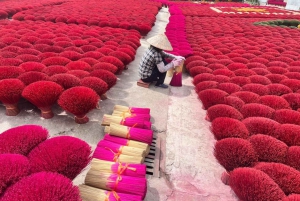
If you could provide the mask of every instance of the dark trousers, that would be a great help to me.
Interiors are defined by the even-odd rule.
[[[154,68],[150,77],[144,79],[140,79],[144,82],[150,82],[157,81],[156,85],[158,85],[163,84],[165,79],[166,75],[167,72],[161,73],[158,69],[156,65],[155,68]],[[167,62],[165,61],[163,61],[166,66]]]

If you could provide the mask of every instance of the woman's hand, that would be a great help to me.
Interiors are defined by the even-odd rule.
[[[185,60],[185,57],[181,56],[176,56],[175,59]]]

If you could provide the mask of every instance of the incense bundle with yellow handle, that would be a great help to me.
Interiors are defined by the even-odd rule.
[[[146,153],[146,151],[142,149],[134,147],[124,146],[110,141],[104,140],[102,140],[98,142],[97,147],[109,148],[110,149],[115,152],[117,152],[121,154],[134,156],[138,156],[145,157]]]
[[[146,122],[142,116],[141,118],[137,116],[133,117],[127,117],[123,118],[123,117],[109,115],[105,114],[103,117],[101,125],[104,126],[108,126],[112,123],[119,124],[119,125],[123,125],[131,127],[142,128],[147,129],[151,129],[151,122],[147,121]]]
[[[143,114],[150,114],[150,108],[144,108],[130,107],[119,105],[115,105],[114,108],[114,110],[124,112],[136,113]]]
[[[104,140],[110,141],[121,145],[131,146],[132,147],[136,147],[142,149],[146,151],[146,156],[148,155],[150,150],[150,146],[149,145],[145,143],[132,140],[130,140],[123,138],[107,134],[104,136]],[[105,127],[105,132],[108,133],[110,132],[110,127],[106,126],[108,127]]]
[[[102,160],[97,159],[93,158],[91,162],[91,169],[103,172],[112,173],[128,176],[137,177],[145,177],[146,173],[146,165],[144,164],[134,164],[122,163],[118,163]]]
[[[134,117],[143,118],[145,122],[146,121],[150,121],[151,116],[149,115],[151,114],[140,114],[127,112],[123,112],[114,110],[112,114],[112,116],[117,116],[125,118],[130,117]]]
[[[95,150],[92,158],[96,158],[97,159],[110,161],[115,162],[129,163],[136,164],[140,164],[144,162],[145,158],[141,156],[133,156],[121,154],[119,152],[115,152],[109,148],[97,147]]]
[[[125,138],[128,139],[130,139],[138,141],[151,145],[153,137],[153,131],[148,129],[135,128],[121,125],[112,123],[110,126],[109,130],[109,134],[112,135]]]
[[[107,190],[114,191],[118,193],[126,193],[141,196],[144,198],[146,193],[147,187],[147,181],[145,177],[134,177],[126,176],[110,173],[101,172],[96,170],[90,169],[87,174],[85,178],[85,184],[91,186]]]
[[[93,187],[86,185],[79,185],[79,190],[81,199],[84,201],[124,201],[128,200],[133,201],[142,201],[142,197],[137,195],[127,194],[122,193],[118,193],[114,191],[109,191]]]

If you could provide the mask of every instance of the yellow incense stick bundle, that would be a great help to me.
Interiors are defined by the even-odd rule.
[[[80,196],[83,201],[105,201],[107,197],[106,191],[101,189],[100,189],[85,185],[79,185]]]
[[[100,160],[93,158],[91,162],[91,168],[92,170],[96,170],[102,172],[113,173],[127,176],[140,177],[145,177],[146,173],[146,165],[144,164],[137,164],[119,163],[102,160]]]
[[[105,114],[103,117],[101,125],[104,126],[108,126],[112,123],[120,124],[122,122],[123,118],[121,117],[109,115]]]
[[[119,125],[121,124],[111,123],[110,127],[110,131],[109,134],[112,135],[124,138],[128,138],[128,133],[129,131],[127,126]]]
[[[109,161],[126,163],[139,164],[143,163],[145,159],[144,157],[140,156],[135,156],[125,155],[118,152],[115,152],[109,148],[97,147],[94,152],[93,157],[101,160],[105,160]]]
[[[85,184],[91,186],[102,189],[115,191],[119,193],[125,193],[132,194],[144,197],[146,192],[147,186],[147,181],[145,177],[135,177],[120,175],[118,174],[101,172],[96,170],[90,169],[87,174],[85,180]]]
[[[105,140],[101,140],[97,145],[97,147],[101,147],[106,148],[106,147],[114,151],[115,152],[119,152],[121,154],[135,156],[140,156],[144,157],[146,153],[146,151],[142,149],[135,147],[131,147],[124,145],[119,144],[111,141]]]
[[[120,200],[141,201],[142,199],[142,197],[137,195],[126,194],[122,193],[118,193],[114,191],[108,191],[101,189],[93,187],[86,185],[79,185],[79,189],[81,198],[83,201],[113,201]]]
[[[123,138],[111,135],[110,134],[110,127],[108,126],[106,127],[105,128],[105,132],[108,133],[104,136],[104,140],[110,141],[118,144],[127,146],[132,147],[141,148],[139,149],[145,150],[146,154],[146,156],[148,155],[150,150],[150,146],[148,144],[141,142],[133,140],[130,140]]]

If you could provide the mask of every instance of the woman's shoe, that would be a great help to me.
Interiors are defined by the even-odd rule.
[[[164,84],[161,84],[157,85],[156,83],[155,87],[166,88],[168,88],[168,85]]]

